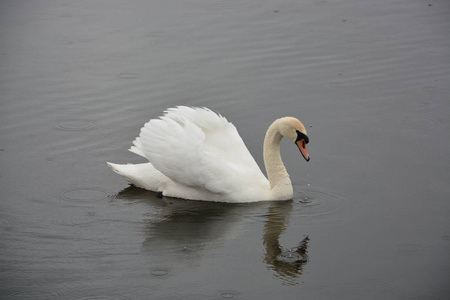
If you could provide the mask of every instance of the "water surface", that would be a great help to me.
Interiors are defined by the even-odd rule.
[[[0,84],[1,96],[0,139],[1,174],[0,231],[0,299],[445,299],[449,296],[450,260],[450,167],[449,106],[450,84],[450,7],[445,0],[317,1],[226,1],[220,0],[111,2],[107,1],[3,1],[0,5]],[[276,118],[287,115],[297,116],[308,126],[310,162],[306,163],[291,142],[282,142],[282,154],[296,191],[293,201],[233,205],[157,198],[156,194],[132,187],[106,167],[105,162],[140,163],[143,159],[126,151],[144,123],[175,105],[208,106],[232,121],[262,168],[262,142],[266,128]]]

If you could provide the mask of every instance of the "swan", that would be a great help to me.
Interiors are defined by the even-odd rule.
[[[309,141],[305,126],[295,117],[285,117],[275,120],[269,127],[266,133],[263,146],[263,156],[268,179],[266,178],[245,145],[235,126],[224,117],[207,108],[178,106],[166,110],[162,116],[156,119],[152,119],[141,128],[140,135],[133,142],[130,151],[145,158],[150,162],[139,164],[116,164],[107,162],[110,168],[135,186],[156,192],[163,196],[195,200],[238,203],[277,200],[289,200],[293,198],[292,183],[280,156],[280,142],[283,136],[295,143],[306,161],[310,160],[306,147]]]

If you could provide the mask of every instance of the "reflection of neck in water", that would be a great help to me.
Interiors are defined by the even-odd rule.
[[[266,221],[264,227],[263,241],[266,251],[264,261],[268,266],[268,267],[276,272],[276,276],[281,278],[286,284],[296,284],[295,279],[301,275],[303,270],[303,266],[307,263],[308,259],[307,250],[309,237],[307,236],[300,242],[298,246],[291,249],[284,249],[279,243],[280,236],[285,229],[289,214],[292,209],[292,201],[289,202],[277,203],[269,208],[269,212],[266,216]]]

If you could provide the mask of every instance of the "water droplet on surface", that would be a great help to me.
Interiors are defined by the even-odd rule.
[[[155,270],[150,272],[151,275],[160,277],[165,276],[169,274],[169,272],[165,270]]]
[[[222,298],[227,299],[235,298],[235,294],[231,293],[222,293],[221,296]]]

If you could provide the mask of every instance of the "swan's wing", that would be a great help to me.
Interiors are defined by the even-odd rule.
[[[205,108],[178,107],[167,110],[165,114],[158,119],[153,119],[144,125],[138,138],[134,141],[130,151],[145,157],[153,164],[155,168],[174,181],[193,187],[201,187],[215,193],[229,193],[235,190],[244,183],[245,178],[252,178],[256,181],[262,181],[266,180],[259,167],[249,152],[233,124],[229,123],[225,118]]]

